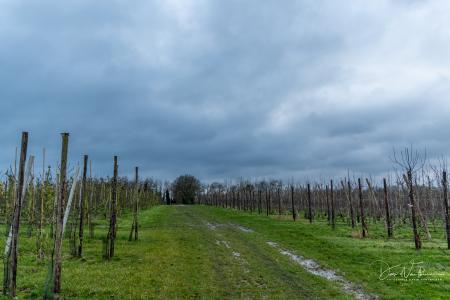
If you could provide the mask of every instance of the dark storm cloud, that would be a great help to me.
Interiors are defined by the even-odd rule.
[[[134,165],[139,165],[145,175],[171,179],[180,173],[192,173],[206,180],[246,177],[310,178],[316,176],[342,176],[349,169],[355,172],[379,174],[389,171],[392,165],[389,159],[392,149],[413,144],[420,148],[427,147],[430,156],[449,155],[450,139],[446,127],[450,106],[447,102],[449,70],[448,8],[444,1],[376,1],[362,4],[357,1],[233,1],[171,1],[38,1],[0,1],[0,117],[2,121],[0,166],[5,169],[11,164],[21,131],[30,130],[30,151],[40,157],[42,147],[46,148],[51,164],[56,162],[59,149],[59,132],[71,132],[70,157],[75,164],[85,152],[92,156],[95,174],[104,175],[110,174],[112,155],[119,155],[122,174],[130,174]]]

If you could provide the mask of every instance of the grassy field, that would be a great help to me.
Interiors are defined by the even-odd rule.
[[[280,254],[280,248],[316,260],[323,268],[332,269],[356,285],[360,286],[369,294],[374,294],[383,299],[447,299],[450,294],[450,252],[446,250],[441,230],[436,232],[432,242],[424,242],[424,250],[415,251],[407,227],[397,229],[393,240],[384,240],[382,223],[369,228],[370,237],[362,240],[346,226],[339,224],[336,231],[332,231],[324,222],[310,224],[304,220],[293,222],[287,218],[275,216],[268,217],[203,206],[159,206],[140,213],[140,240],[136,242],[127,242],[131,219],[126,214],[120,218],[115,258],[111,261],[103,261],[101,239],[106,233],[106,226],[97,226],[95,239],[87,240],[83,259],[71,259],[67,247],[64,252],[62,293],[69,299],[292,299],[352,299],[351,295],[344,292],[340,285],[310,273],[286,255]],[[39,298],[43,289],[48,263],[38,263],[35,257],[35,238],[21,237],[18,277],[18,295],[20,299]],[[380,266],[407,264],[413,259],[417,262],[423,262],[426,273],[439,273],[444,275],[409,276],[408,280],[397,281],[393,276],[380,280]],[[270,247],[266,242],[276,242],[279,248]]]

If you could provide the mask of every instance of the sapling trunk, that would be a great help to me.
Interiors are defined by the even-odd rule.
[[[79,167],[77,165],[73,179],[72,185],[70,191],[69,196],[66,207],[64,211],[63,223],[62,230],[62,234],[64,237],[64,234],[66,226],[70,213],[73,201],[73,199],[75,195],[76,187],[77,189],[79,171]]]

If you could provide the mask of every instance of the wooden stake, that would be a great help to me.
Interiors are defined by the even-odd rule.
[[[139,190],[139,182],[138,167],[135,167],[135,185],[134,189],[133,210],[133,221],[131,231],[129,236],[129,240],[130,242],[133,238],[133,232],[134,234],[134,241],[138,240],[138,210]]]
[[[292,209],[293,221],[295,222],[297,218],[297,215],[295,210],[294,195],[294,187],[295,186],[291,185],[291,199]]]
[[[115,244],[114,246],[116,235],[116,216],[117,194],[117,183],[118,171],[117,156],[114,156],[114,174],[112,182],[111,196],[110,223],[108,234],[107,256],[108,260],[114,256]]]
[[[329,188],[327,184],[326,186],[326,197],[327,213],[327,217],[328,225],[331,225],[331,211],[329,197]]]
[[[422,249],[421,248],[421,241],[420,236],[418,232],[416,218],[416,208],[414,196],[414,191],[413,182],[412,171],[410,168],[407,172],[407,183],[409,186],[409,197],[411,210],[411,214],[413,230],[415,246],[416,250]]]
[[[307,185],[307,192],[308,208],[308,217],[311,224],[312,222],[312,216],[311,199],[311,188],[309,182]]]
[[[348,187],[348,193],[350,209],[351,220],[352,228],[355,228],[356,225],[354,212],[352,200],[352,190],[350,180],[350,178],[347,183]]]
[[[137,166],[135,169],[135,188],[136,192],[135,199],[135,240],[138,240],[138,228],[139,226],[138,221],[139,203],[139,171]]]
[[[277,188],[277,192],[278,206],[278,214],[281,215],[281,193],[280,188]]]
[[[393,234],[392,229],[391,219],[390,215],[388,199],[388,194],[386,178],[383,178],[383,182],[384,198],[385,209],[386,219],[386,223],[388,236],[389,238],[392,237]]]
[[[448,185],[447,172],[443,170],[443,177],[442,181],[443,187],[444,197],[444,215],[446,230],[447,240],[447,244],[449,250],[450,248],[450,233],[449,214],[448,195]]]
[[[83,243],[84,225],[84,216],[85,214],[84,209],[84,205],[87,186],[86,181],[87,177],[87,173],[88,155],[84,155],[83,173],[81,190],[79,208],[79,237],[78,254],[77,252],[78,258],[82,256]]]
[[[258,189],[258,214],[261,214],[262,210],[262,193],[261,189]]]
[[[88,204],[89,205],[88,209],[88,213],[87,215],[88,219],[89,237],[91,240],[94,236],[93,219],[92,221],[93,215],[94,205],[93,201],[94,191],[94,184],[92,178],[92,160],[90,160],[89,163],[89,170],[90,188],[90,192]]]
[[[12,238],[10,251],[11,255],[10,260],[10,266],[8,272],[4,275],[9,277],[8,290],[4,289],[4,294],[13,297],[17,296],[16,295],[17,262],[18,254],[17,247],[18,249],[18,238],[20,223],[20,219],[22,204],[23,200],[22,199],[25,195],[21,192],[24,188],[25,166],[26,158],[27,154],[28,138],[28,132],[22,132],[21,151],[19,164],[18,185],[16,191],[16,199],[14,207],[13,220],[11,225],[12,227]]]
[[[44,257],[43,242],[44,235],[43,237],[43,231],[45,216],[44,208],[45,196],[46,181],[45,170],[45,148],[43,148],[42,173],[42,177],[40,199],[40,220],[39,224],[38,243],[38,257],[41,261]]]
[[[59,191],[58,200],[56,204],[55,236],[54,247],[54,256],[53,279],[54,279],[53,288],[54,299],[60,299],[61,281],[62,253],[62,241],[63,237],[62,235],[64,212],[66,192],[66,184],[67,162],[68,153],[69,133],[62,133],[61,167],[59,177]]]
[[[358,178],[358,186],[359,196],[360,212],[362,231],[362,236],[363,238],[366,237],[367,226],[366,224],[364,211],[363,200],[362,187],[361,180],[362,179]]]
[[[330,180],[330,190],[331,208],[331,223],[333,230],[334,230],[336,226],[335,217],[335,213],[334,196],[334,191],[333,180]]]

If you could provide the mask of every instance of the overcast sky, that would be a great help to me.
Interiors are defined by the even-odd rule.
[[[251,0],[71,1],[34,1],[0,0],[0,167],[3,171],[13,162],[21,131],[30,131],[30,153],[34,154],[40,166],[42,146],[47,149],[49,163],[55,164],[60,150],[60,132],[67,131],[71,133],[69,154],[73,165],[86,153],[91,156],[95,175],[112,174],[112,156],[119,155],[120,174],[131,174],[135,165],[140,166],[143,174],[164,179],[172,179],[179,174],[190,173],[204,180],[246,177],[293,178],[340,176],[350,170],[357,173],[380,175],[392,169],[391,150],[413,145],[421,150],[426,147],[429,157],[450,156],[450,45],[450,3],[446,1],[395,0],[389,1],[332,0],[328,1]]]

